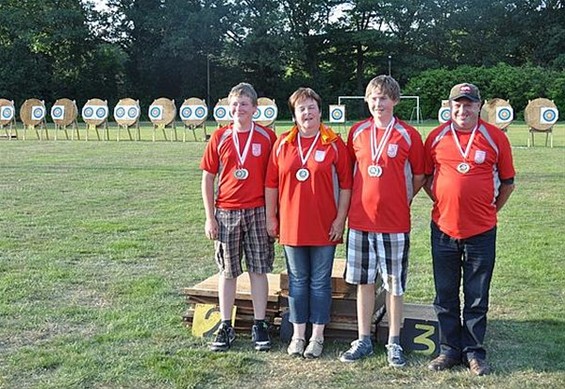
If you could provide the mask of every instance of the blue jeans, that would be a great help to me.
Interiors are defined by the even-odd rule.
[[[332,297],[331,276],[336,245],[324,246],[285,246],[284,250],[289,278],[289,295],[290,323],[303,324],[309,322],[315,324],[326,324],[330,322],[330,312]]]
[[[434,279],[436,294],[434,306],[438,318],[440,346],[440,352],[454,358],[485,358],[486,354],[483,344],[486,331],[490,284],[495,263],[496,227],[478,235],[464,239],[455,239],[444,233],[432,221],[431,226],[431,239]],[[461,313],[460,290],[462,280],[463,292],[463,310]]]

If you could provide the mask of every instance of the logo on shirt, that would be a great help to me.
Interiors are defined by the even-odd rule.
[[[475,153],[474,159],[475,163],[480,164],[481,164],[485,161],[486,157],[486,152],[482,150],[477,150]]]
[[[396,144],[389,144],[388,146],[387,153],[388,157],[392,158],[396,157],[398,150],[398,145]]]
[[[256,157],[260,156],[261,154],[261,144],[252,143],[252,155]]]
[[[316,150],[314,157],[314,158],[316,162],[320,162],[324,161],[326,154],[327,153],[323,150]]]

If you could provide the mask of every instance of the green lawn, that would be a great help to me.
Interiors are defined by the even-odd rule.
[[[521,123],[511,125],[508,133],[513,144],[517,176],[517,189],[500,215],[498,257],[493,284],[487,346],[494,373],[486,377],[471,377],[465,369],[439,373],[426,372],[427,356],[409,354],[410,366],[399,371],[388,367],[381,347],[374,357],[353,366],[340,363],[336,358],[349,344],[329,342],[322,359],[314,361],[291,360],[285,353],[286,346],[276,339],[274,349],[269,354],[251,351],[249,334],[241,334],[234,350],[223,354],[208,353],[205,341],[193,337],[180,320],[187,306],[180,291],[214,274],[213,246],[203,235],[203,209],[201,204],[199,160],[206,143],[195,141],[189,131],[186,142],[163,141],[162,132],[157,133],[157,142],[151,142],[152,130],[146,126],[142,128],[142,142],[116,141],[117,129],[110,128],[111,141],[97,141],[93,131],[88,141],[53,141],[54,130],[50,129],[50,141],[38,141],[30,131],[26,140],[0,140],[0,388],[234,388],[277,388],[462,387],[565,387],[565,268],[563,261],[565,222],[565,126],[562,122],[554,129],[554,148],[543,147],[543,134],[537,135],[535,148],[526,148],[527,128]],[[415,199],[413,213],[413,244],[407,301],[430,304],[434,296],[428,239],[430,201],[422,194]],[[276,270],[285,267],[279,249]],[[434,124],[430,121],[420,127],[427,134]],[[278,125],[279,133],[289,124]],[[344,255],[340,246],[338,256]]]

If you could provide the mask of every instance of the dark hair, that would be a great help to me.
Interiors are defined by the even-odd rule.
[[[292,115],[294,118],[294,110],[296,105],[298,101],[303,100],[310,98],[314,100],[318,105],[319,109],[321,113],[322,107],[322,101],[319,95],[312,89],[308,87],[300,87],[289,97],[288,101],[288,105]]]

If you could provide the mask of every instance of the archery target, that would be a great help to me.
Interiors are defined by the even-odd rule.
[[[540,110],[540,123],[543,124],[553,124],[557,122],[558,118],[558,111],[556,108],[550,107],[541,107]]]
[[[116,106],[114,110],[114,117],[117,119],[124,119],[126,115],[126,111],[125,107],[121,106]]]
[[[255,121],[259,121],[272,122],[276,119],[277,113],[277,107],[275,106],[266,105],[264,106],[259,106],[258,105],[257,110],[253,116],[253,120]]]
[[[330,123],[345,123],[345,106],[343,105],[330,105],[329,108],[329,119]]]
[[[450,120],[450,108],[448,107],[441,107],[438,113],[438,119],[440,123],[444,123]]]
[[[509,106],[503,106],[501,107],[496,107],[496,118],[495,123],[499,124],[502,123],[508,123],[512,121],[513,119],[513,108]]]
[[[108,115],[108,110],[107,106],[98,106],[97,108],[96,106],[95,113],[96,119],[106,119]]]
[[[3,106],[1,107],[0,108],[0,119],[3,120],[12,120],[15,114],[15,111],[14,107],[10,106]]]
[[[159,105],[152,105],[149,109],[149,116],[151,120],[161,120],[163,117],[163,106]]]
[[[31,113],[32,120],[42,120],[45,116],[45,107],[43,106],[32,106]]]
[[[53,105],[51,109],[51,116],[53,120],[62,120],[64,119],[65,107],[66,106],[60,105]]]
[[[192,105],[190,106],[186,105],[181,108],[180,112],[180,116],[182,120],[201,120],[206,118],[208,113],[207,111],[207,107],[202,105]]]
[[[116,120],[136,120],[138,117],[140,113],[138,106],[118,105],[114,108],[114,116]]]
[[[82,111],[82,115],[83,119],[95,119],[95,112],[96,106],[88,105],[84,105]]]
[[[258,107],[257,108],[254,114],[253,115],[253,120],[255,121],[260,120],[260,119],[262,115],[262,108]]]
[[[214,110],[213,114],[216,121],[227,121],[232,120],[232,116],[230,111],[229,110],[229,106],[225,105],[217,105],[214,109]]]
[[[180,112],[180,116],[182,120],[189,120],[189,118],[191,118],[193,114],[193,110],[192,108],[188,106],[185,106],[181,108]]]

